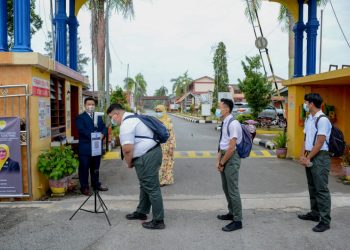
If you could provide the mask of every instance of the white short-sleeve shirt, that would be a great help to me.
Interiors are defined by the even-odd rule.
[[[121,145],[132,144],[134,145],[133,157],[139,157],[145,154],[146,152],[157,144],[153,139],[145,138],[138,138],[135,136],[144,136],[148,137],[153,138],[153,133],[140,119],[136,118],[130,118],[125,120],[125,118],[131,115],[135,115],[133,113],[125,112],[123,116],[123,120],[120,127],[120,137]]]
[[[229,146],[229,143],[231,139],[235,138],[237,139],[236,144],[240,144],[242,140],[242,129],[241,125],[237,120],[233,120],[230,124],[229,126],[230,136],[228,136],[227,129],[228,124],[229,122],[233,117],[231,114],[224,119],[222,129],[221,127],[222,137],[220,141],[220,149],[223,150],[227,150]]]
[[[305,150],[310,151],[312,150],[316,132],[317,132],[316,125],[316,121],[319,116],[323,115],[325,114],[321,111],[320,111],[315,114],[315,116],[309,115],[305,122],[304,130],[305,138]],[[317,125],[318,129],[318,131],[317,135],[324,135],[326,136],[326,140],[321,149],[320,150],[328,151],[329,149],[327,142],[329,142],[332,126],[328,118],[327,117],[324,117],[320,118]]]

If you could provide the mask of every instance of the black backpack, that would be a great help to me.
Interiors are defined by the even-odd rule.
[[[339,157],[343,155],[344,153],[345,148],[346,144],[344,137],[344,136],[341,130],[333,125],[332,126],[331,133],[330,135],[329,142],[326,141],[327,144],[329,148],[329,152],[330,152],[332,157]],[[315,144],[318,131],[318,122],[320,118],[325,117],[328,119],[328,118],[326,115],[322,115],[318,117],[315,124],[316,128],[316,132],[313,145],[314,144]]]

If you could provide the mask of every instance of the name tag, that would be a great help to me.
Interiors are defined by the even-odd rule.
[[[95,133],[91,133],[91,144],[92,156],[98,156],[102,155],[102,134],[99,132],[93,132]]]

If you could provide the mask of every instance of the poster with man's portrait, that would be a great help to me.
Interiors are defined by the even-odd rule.
[[[22,176],[21,152],[20,137],[20,119],[17,117],[0,117],[0,197],[5,196],[18,195],[23,193]]]

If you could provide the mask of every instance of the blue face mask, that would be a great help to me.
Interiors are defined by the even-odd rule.
[[[115,125],[116,127],[117,123],[112,117],[111,119],[111,123],[114,127]]]
[[[220,109],[216,109],[215,115],[217,118],[221,118],[221,110]]]
[[[307,112],[309,112],[310,111],[308,106],[305,102],[303,105],[304,110]]]

